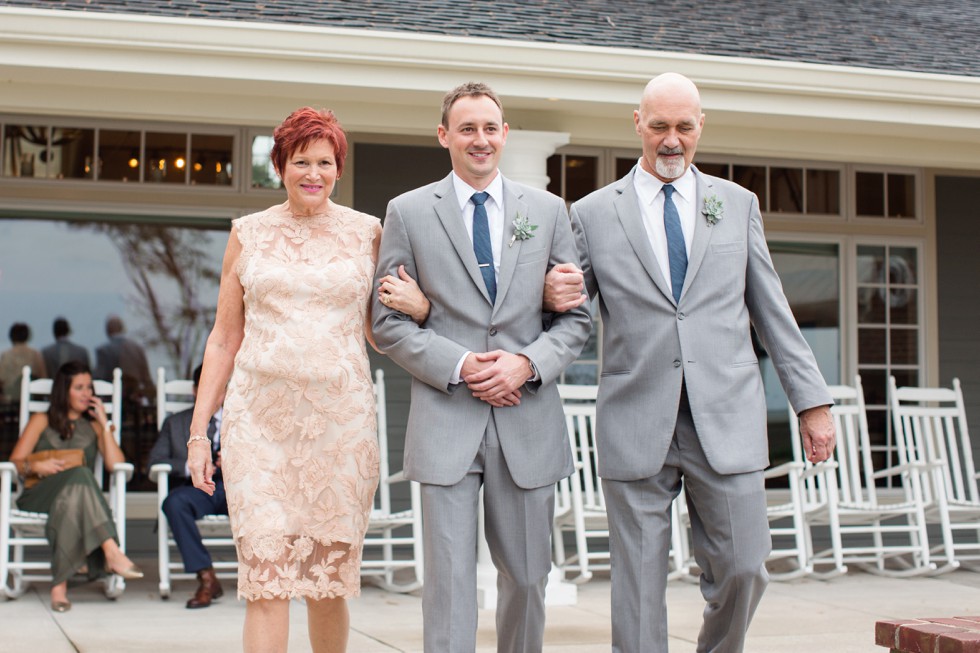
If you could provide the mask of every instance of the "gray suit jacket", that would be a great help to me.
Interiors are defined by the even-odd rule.
[[[82,363],[88,368],[90,364],[89,353],[85,348],[70,341],[67,337],[59,340],[43,349],[42,353],[48,375],[52,378],[63,364],[70,361],[77,361]]]
[[[724,474],[761,470],[768,465],[767,412],[760,370],[750,337],[750,323],[754,325],[768,352],[791,404],[799,411],[832,402],[812,354],[795,321],[770,258],[756,195],[733,183],[697,172],[697,218],[687,273],[680,301],[676,305],[655,257],[643,224],[633,180],[635,171],[573,204],[571,216],[589,296],[598,293],[603,324],[603,361],[598,400],[599,474],[605,478],[624,481],[654,476],[662,468],[673,434],[684,379],[697,432],[711,468]],[[711,226],[702,213],[704,198],[716,195],[724,205],[724,217]]]
[[[474,460],[490,419],[494,419],[503,453],[515,483],[524,488],[542,487],[568,475],[573,470],[561,404],[555,382],[561,371],[577,357],[592,328],[588,305],[549,320],[545,329],[541,307],[545,274],[555,263],[578,260],[564,202],[552,194],[503,179],[505,225],[495,306],[491,304],[465,227],[450,177],[396,197],[388,206],[376,277],[397,273],[398,264],[403,264],[432,304],[429,317],[422,327],[374,299],[373,324],[377,346],[414,377],[405,448],[405,471],[410,479],[430,484],[451,485],[461,480]],[[497,409],[473,397],[465,384],[450,385],[456,365],[466,350],[478,353],[498,349],[526,355],[535,365],[541,379],[525,385],[520,406]],[[532,238],[509,245],[515,217],[519,214],[538,226]]]

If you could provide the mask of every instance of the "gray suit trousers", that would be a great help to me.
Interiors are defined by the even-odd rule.
[[[498,571],[498,601],[496,615],[497,653],[538,653],[542,650],[545,619],[544,593],[551,562],[550,536],[554,510],[554,485],[529,490],[521,488],[514,483],[498,442],[492,418],[475,460],[462,481],[450,486],[422,484],[423,533],[425,556],[425,575],[423,591],[424,650],[428,653],[471,653],[475,651],[478,612],[476,578],[479,492],[482,484],[484,495],[485,531],[493,562]]]
[[[691,521],[693,552],[701,571],[700,588],[706,603],[697,648],[698,653],[737,653],[743,650],[747,629],[769,579],[764,564],[771,549],[763,472],[720,475],[709,466],[697,435],[687,401],[682,401],[674,435],[663,470],[653,477],[626,482],[603,479],[610,530],[612,597],[612,649],[614,653],[667,653],[666,581],[671,528],[670,505],[679,492],[683,478]]]

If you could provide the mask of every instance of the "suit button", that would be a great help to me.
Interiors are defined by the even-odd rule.
[[[677,315],[677,317],[680,321],[681,320],[685,319],[685,315],[683,312],[679,312]]]
[[[681,365],[681,361],[679,360],[674,360],[673,362],[673,366],[676,368],[680,367]]]
[[[494,336],[497,335],[497,329],[492,327],[491,329],[490,327],[489,334],[490,336]]]

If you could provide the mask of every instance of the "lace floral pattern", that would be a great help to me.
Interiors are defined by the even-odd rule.
[[[247,600],[301,597],[317,599],[359,595],[361,550],[379,474],[375,405],[363,333],[375,262],[372,244],[381,231],[378,219],[343,207],[332,206],[328,213],[308,218],[294,218],[285,204],[233,221],[242,248],[237,271],[244,289],[245,331],[226,399],[222,438],[222,469],[239,557],[238,596]]]

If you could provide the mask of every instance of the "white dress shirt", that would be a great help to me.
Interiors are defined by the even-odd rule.
[[[503,231],[503,198],[502,177],[498,170],[497,175],[483,191],[488,193],[489,197],[484,205],[487,215],[493,258],[495,280],[499,278],[500,258],[502,249]],[[454,190],[460,206],[465,227],[471,243],[473,242],[473,221],[475,209],[475,205],[471,200],[472,194],[480,192],[470,186],[453,171],[452,176]],[[456,366],[451,383],[457,384],[461,382],[461,369],[468,355],[473,352],[467,351],[463,355]]]
[[[634,177],[634,185],[638,198],[644,225],[654,253],[668,287],[672,291],[666,231],[664,223],[664,209],[665,195],[663,191],[664,182],[647,172],[638,163]],[[696,177],[689,166],[683,175],[670,183],[675,189],[672,199],[678,211],[688,257],[691,251],[697,213],[696,200]]]
[[[489,197],[484,205],[487,213],[495,274],[495,278],[499,278],[500,262],[504,229],[503,210],[503,196],[502,177],[499,172],[483,192],[487,192]],[[473,221],[475,209],[475,205],[471,200],[472,194],[480,192],[470,186],[453,172],[452,174],[455,193],[460,206],[465,227],[471,243],[473,242]]]

